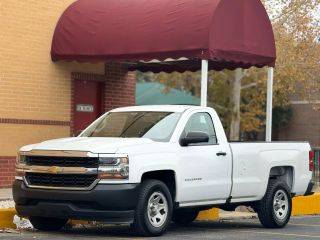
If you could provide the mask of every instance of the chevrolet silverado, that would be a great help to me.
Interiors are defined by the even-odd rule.
[[[216,207],[231,211],[241,205],[249,206],[256,211],[261,222],[266,228],[283,228],[290,220],[293,196],[312,194],[312,152],[308,142],[261,142],[243,143],[239,142],[229,143],[217,113],[212,108],[191,106],[141,106],[120,108],[108,112],[96,120],[77,137],[52,140],[22,147],[18,154],[16,170],[16,179],[13,186],[13,193],[17,212],[22,216],[28,217],[35,228],[42,230],[59,230],[71,219],[95,220],[111,223],[129,223],[140,236],[159,236],[166,231],[171,221],[177,224],[187,224],[195,220],[200,211]]]

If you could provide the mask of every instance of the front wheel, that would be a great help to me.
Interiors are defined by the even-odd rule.
[[[68,219],[51,218],[43,217],[30,217],[29,219],[34,228],[39,230],[46,231],[57,231],[61,229],[65,226],[68,221]]]
[[[170,192],[168,188],[163,182],[156,180],[147,180],[142,183],[139,195],[138,204],[135,212],[135,216],[133,226],[134,229],[137,234],[143,236],[159,236],[163,234],[167,229],[171,221],[172,211],[173,207],[172,198]]]
[[[291,216],[292,206],[292,200],[289,188],[285,182],[277,180],[270,180],[266,193],[263,199],[258,203],[256,207],[259,219],[263,226],[270,228],[282,228],[286,226],[289,221]]]

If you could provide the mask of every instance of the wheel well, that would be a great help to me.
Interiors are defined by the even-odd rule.
[[[269,179],[278,179],[285,182],[288,186],[291,191],[292,191],[293,187],[293,182],[294,168],[290,166],[279,166],[277,167],[273,167],[270,171]]]
[[[142,182],[147,179],[155,179],[164,182],[169,189],[170,192],[173,199],[173,200],[175,199],[176,191],[175,172],[172,170],[159,170],[161,171],[157,171],[147,172],[142,175]]]

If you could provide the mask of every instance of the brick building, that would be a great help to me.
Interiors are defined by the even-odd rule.
[[[291,101],[292,113],[292,118],[287,126],[279,131],[278,140],[289,141],[309,141],[313,147],[320,148],[320,110],[315,110],[320,107],[320,93],[318,100],[311,104],[305,101]]]
[[[13,180],[16,151],[23,145],[34,143],[48,139],[64,137],[76,134],[89,122],[105,111],[116,107],[134,104],[135,80],[135,74],[127,71],[124,66],[117,64],[100,63],[52,62],[50,56],[50,51],[52,36],[57,22],[62,13],[74,0],[45,1],[35,0],[18,1],[14,0],[5,0],[0,3],[1,16],[0,27],[1,31],[0,44],[0,128],[0,187],[9,186]]]

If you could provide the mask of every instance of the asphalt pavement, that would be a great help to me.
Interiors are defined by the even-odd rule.
[[[309,216],[305,217],[293,217],[287,227],[283,229],[266,229],[262,227],[257,219],[227,220],[212,222],[196,222],[187,227],[179,227],[173,224],[170,227],[169,231],[163,236],[156,239],[160,239],[179,240],[183,239],[187,240],[214,239],[242,240],[265,239],[269,240],[314,239],[320,239],[320,216]],[[87,227],[81,226],[68,228],[62,231],[49,233],[37,231],[17,231],[9,233],[0,233],[0,239],[7,240],[66,240],[70,239],[74,240],[93,239],[144,239],[135,236],[128,226],[110,226],[105,225],[101,226]]]

